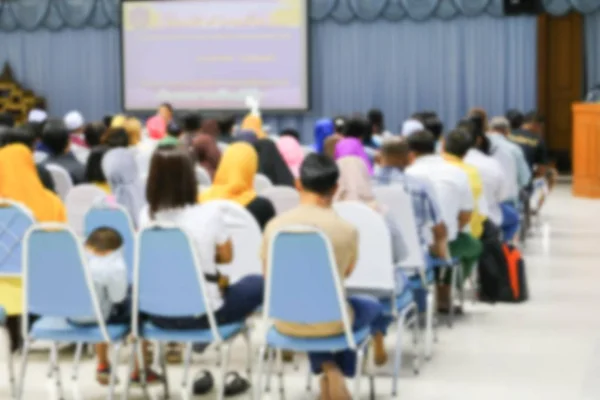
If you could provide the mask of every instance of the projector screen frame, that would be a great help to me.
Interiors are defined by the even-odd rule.
[[[265,108],[261,107],[261,114],[266,115],[275,114],[284,116],[310,112],[312,108],[312,39],[310,18],[311,6],[311,1],[307,0],[299,0],[304,6],[306,20],[305,29],[305,44],[304,48],[305,56],[306,88],[305,92],[306,96],[306,108],[285,109]],[[120,76],[121,80],[120,89],[120,99],[123,112],[138,115],[151,115],[156,112],[161,103],[157,103],[155,107],[151,109],[133,108],[127,108],[125,101],[125,56],[123,27],[124,23],[124,8],[127,3],[152,2],[183,2],[191,0],[121,0],[119,10],[120,23],[118,28],[120,60]],[[248,111],[247,107],[224,109],[181,108],[180,108],[173,106],[176,111],[187,112],[198,111],[213,114],[228,113],[226,114],[242,115]],[[168,100],[162,103],[169,103]]]

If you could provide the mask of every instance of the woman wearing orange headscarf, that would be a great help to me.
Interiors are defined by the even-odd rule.
[[[66,211],[60,199],[53,193],[45,188],[39,178],[31,149],[22,144],[10,144],[0,149],[0,199],[6,199],[23,204],[31,211],[38,222],[66,222]],[[22,313],[22,286],[20,277],[1,277],[0,282],[0,303],[6,310],[9,317],[16,317]],[[11,332],[11,340],[13,348],[17,346],[19,327],[17,323],[17,332]]]
[[[258,157],[255,149],[249,144],[242,142],[236,142],[227,147],[223,154],[219,165],[215,174],[212,186],[201,194],[200,198],[202,203],[214,200],[229,200],[239,204],[247,209],[256,219],[262,230],[271,218],[275,217],[275,210],[272,204],[268,199],[258,196],[254,188],[254,178],[258,169]]]
[[[263,131],[263,125],[261,117],[250,112],[242,121],[240,128],[240,130],[245,131],[245,130],[252,131],[255,133],[258,139],[262,139],[267,138],[267,134]]]

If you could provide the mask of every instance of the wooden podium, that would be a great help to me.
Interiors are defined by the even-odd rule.
[[[573,195],[577,197],[600,198],[600,103],[575,103],[572,105],[573,117],[573,148],[572,152],[573,168]]]

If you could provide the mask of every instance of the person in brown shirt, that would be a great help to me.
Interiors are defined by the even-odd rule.
[[[312,226],[321,230],[331,241],[340,278],[348,277],[352,273],[357,259],[358,235],[356,228],[340,217],[332,207],[333,198],[337,188],[337,184],[340,173],[335,161],[325,155],[313,153],[307,156],[300,167],[300,177],[296,184],[300,193],[300,205],[293,209],[275,218],[267,225],[263,238],[261,253],[264,266],[268,265],[268,246],[275,232],[284,227],[298,224]],[[327,352],[309,353],[312,371],[316,374],[324,373],[321,379],[321,400],[350,400],[351,397],[345,385],[344,376],[351,376],[355,375],[356,353],[350,350],[339,352]],[[386,326],[387,320],[382,313],[382,307],[377,299],[364,296],[355,296],[348,299],[348,312],[353,324],[353,331],[369,326],[376,339],[381,338],[381,349],[384,341],[381,326]],[[342,321],[334,321],[316,324],[301,324],[282,321],[276,321],[275,326],[278,331],[289,336],[314,338],[341,335],[344,331]]]

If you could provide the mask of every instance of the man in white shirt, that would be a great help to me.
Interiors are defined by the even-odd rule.
[[[432,133],[425,131],[420,131],[414,133],[407,138],[410,150],[411,165],[404,170],[407,175],[430,181],[440,201],[442,216],[447,228],[447,236],[452,256],[460,259],[463,265],[463,275],[465,279],[469,276],[473,266],[481,253],[482,247],[480,242],[468,233],[468,227],[474,207],[474,200],[466,173],[460,168],[446,161],[440,156],[435,154],[436,141]],[[450,288],[449,275],[447,280],[438,286],[438,300],[440,311],[447,311],[450,306]]]

